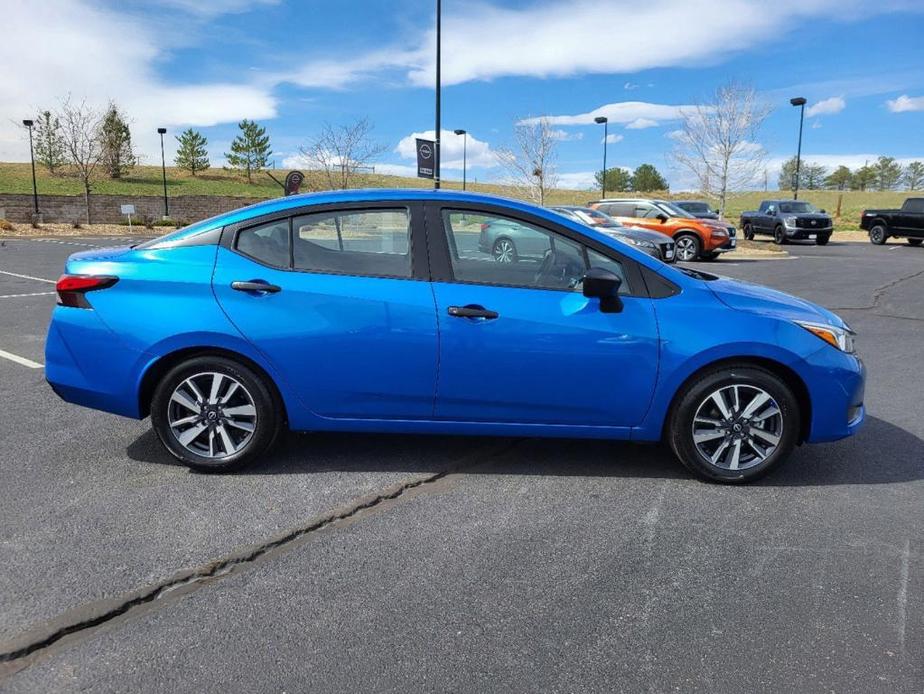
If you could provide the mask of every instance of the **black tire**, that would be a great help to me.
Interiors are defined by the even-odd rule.
[[[774,243],[778,245],[785,245],[788,241],[783,227],[784,226],[780,225],[775,228],[774,233]]]
[[[492,255],[495,261],[501,263],[514,263],[518,262],[518,254],[515,243],[509,237],[499,237],[494,243],[492,249]]]
[[[745,239],[749,241],[753,240],[755,236],[752,225],[748,223],[743,226],[743,234]]]
[[[746,483],[762,477],[788,457],[799,438],[800,416],[797,400],[786,383],[772,372],[758,366],[729,364],[705,371],[686,386],[676,399],[669,415],[665,437],[680,462],[694,474],[704,480],[725,483]],[[743,386],[743,390],[753,392],[752,388],[760,388],[774,400],[780,414],[781,430],[776,448],[760,462],[749,462],[750,467],[736,470],[728,469],[712,463],[701,453],[693,439],[694,418],[702,404],[707,403],[711,394],[724,387],[734,385]],[[741,455],[754,455],[753,449],[747,448],[743,442],[738,450],[747,451]]]
[[[924,240],[924,239],[918,238],[908,238],[906,240],[909,245],[914,246],[916,247],[921,245]]]
[[[827,245],[830,239],[830,235],[819,235],[816,239],[816,245],[821,246]]]
[[[675,245],[675,258],[687,262],[700,259],[703,251],[701,239],[694,233],[687,232],[674,235]]]
[[[261,376],[246,366],[226,357],[207,355],[193,358],[174,367],[157,384],[151,404],[152,427],[165,448],[184,465],[201,472],[227,472],[243,468],[260,458],[274,443],[283,425],[283,406],[271,385]],[[203,439],[209,439],[213,436],[220,440],[217,427],[223,428],[231,435],[245,437],[231,444],[239,443],[242,447],[229,454],[223,442],[214,447],[224,449],[221,456],[200,455],[181,443],[170,424],[170,409],[178,406],[170,401],[175,390],[188,379],[194,378],[200,379],[216,373],[239,382],[233,398],[246,398],[238,401],[247,404],[252,401],[254,412],[252,431],[243,433],[232,425],[222,426],[228,419],[220,416],[223,412],[219,405],[215,421],[207,421],[204,408],[200,412],[200,421],[192,426],[206,425],[202,436],[193,440],[189,445],[204,446]]]
[[[877,245],[884,245],[888,239],[888,230],[883,224],[877,223],[870,228],[869,233],[869,237],[872,244]]]
[[[721,254],[718,252],[714,251],[712,252],[704,252],[700,254],[700,260],[705,261],[713,261],[719,258]]]

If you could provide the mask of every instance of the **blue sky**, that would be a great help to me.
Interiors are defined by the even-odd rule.
[[[645,161],[657,165],[677,189],[690,182],[667,161],[680,107],[695,103],[729,79],[751,83],[775,109],[760,133],[773,186],[780,161],[794,154],[798,114],[787,102],[790,96],[805,96],[811,105],[804,135],[805,159],[854,167],[881,153],[905,160],[924,159],[924,8],[921,0],[777,0],[772,4],[748,0],[654,0],[645,4],[618,0],[444,1],[443,128],[469,130],[469,178],[485,181],[503,178],[492,152],[512,142],[514,122],[525,117],[552,116],[559,130],[558,169],[562,185],[587,187],[602,158],[602,126],[587,124],[593,111],[611,115],[608,163],[632,168]],[[64,95],[100,106],[113,99],[131,115],[136,145],[149,163],[159,159],[155,127],[165,125],[174,133],[189,125],[200,129],[209,139],[213,165],[220,165],[239,118],[252,117],[268,127],[278,166],[304,164],[297,151],[327,122],[338,125],[366,116],[375,124],[374,135],[387,149],[376,166],[381,171],[412,172],[412,136],[433,129],[432,48],[433,2],[404,0],[335,2],[315,0],[165,0],[161,2],[91,2],[87,0],[5,1],[3,9],[5,30],[0,55],[0,160],[27,160],[28,150],[18,121],[41,108],[53,108]],[[461,178],[461,143],[452,135],[444,141],[444,178]]]

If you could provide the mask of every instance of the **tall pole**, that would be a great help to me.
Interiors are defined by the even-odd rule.
[[[34,215],[39,215],[36,175],[32,134],[33,120],[26,119],[22,121],[24,126],[27,127],[29,133],[30,155],[33,190],[33,199]]]
[[[606,179],[605,181],[606,171],[607,143],[608,135],[608,118],[601,116],[595,118],[595,122],[599,124],[602,123],[604,126],[603,151],[603,169],[601,177],[601,197],[606,198]]]
[[[441,122],[441,72],[441,0],[436,0],[436,50],[435,91],[435,131],[434,154],[434,189],[440,189],[440,144]]]
[[[798,97],[790,100],[791,105],[800,107],[800,118],[796,165],[795,180],[793,184],[794,194],[794,200],[798,200],[798,195],[800,180],[801,156],[801,150],[804,116],[804,107],[806,103],[806,98]]]
[[[463,191],[467,190],[466,189],[467,167],[467,131],[463,129],[454,129],[454,134],[458,136],[463,136]]]
[[[160,136],[162,159],[162,175],[163,187],[164,209],[164,219],[169,219],[169,212],[167,192],[164,147],[164,142],[163,137],[166,132],[166,128],[158,128],[157,131]]]

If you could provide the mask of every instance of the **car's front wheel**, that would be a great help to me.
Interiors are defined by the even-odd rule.
[[[822,246],[827,245],[830,239],[830,235],[818,235],[816,239],[816,245]]]
[[[702,251],[702,244],[699,238],[695,234],[686,233],[675,236],[675,254],[678,260],[688,262],[696,260],[700,255]]]
[[[790,387],[775,374],[758,366],[729,364],[704,373],[681,393],[670,414],[666,435],[671,448],[684,466],[702,479],[727,483],[741,483],[757,479],[788,457],[798,439],[800,417],[798,403]]]
[[[243,364],[221,356],[201,356],[186,361],[169,370],[157,386],[151,404],[152,427],[167,450],[182,463],[196,470],[207,472],[226,472],[243,467],[261,456],[273,443],[282,425],[281,408],[265,379]]]
[[[924,240],[924,239],[918,238],[909,238],[907,239],[906,239],[908,243],[909,244],[913,246],[920,246]]]
[[[743,235],[746,240],[753,240],[755,235],[753,229],[752,225],[749,223],[744,225],[743,230]]]
[[[787,238],[785,234],[784,228],[781,226],[777,226],[774,231],[774,243],[778,245],[782,245],[787,242]]]

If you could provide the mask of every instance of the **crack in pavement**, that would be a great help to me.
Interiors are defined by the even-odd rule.
[[[882,286],[875,288],[871,296],[872,302],[870,305],[858,307],[835,307],[830,310],[837,311],[862,311],[873,310],[879,308],[879,303],[883,296],[887,291],[904,282],[915,278],[924,275],[924,269],[906,276],[900,277]],[[891,318],[896,316],[887,316]]]
[[[355,518],[364,512],[405,496],[414,490],[431,485],[451,475],[486,462],[507,453],[522,440],[517,438],[486,453],[469,455],[441,471],[425,477],[392,485],[378,492],[361,497],[348,504],[324,515],[314,517],[310,522],[260,544],[188,570],[180,571],[172,577],[112,599],[72,609],[0,647],[6,647],[0,654],[0,680],[30,666],[50,648],[70,637],[90,633],[116,619],[137,612],[143,607],[169,595],[179,597],[224,577],[263,558],[294,548],[297,542],[318,531]]]

